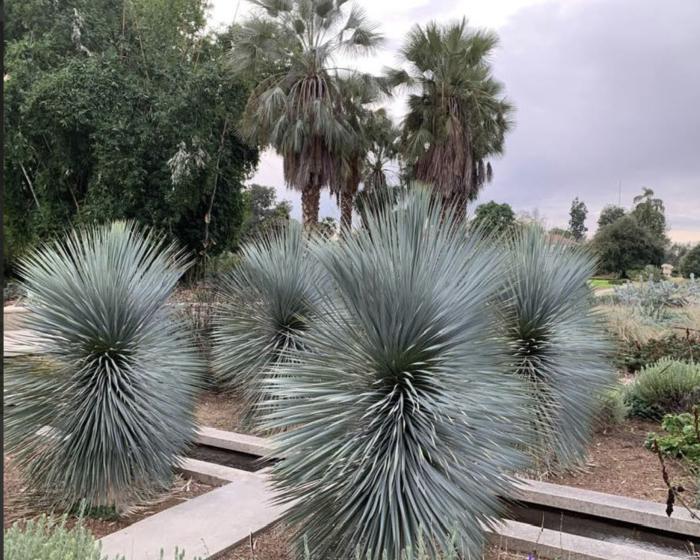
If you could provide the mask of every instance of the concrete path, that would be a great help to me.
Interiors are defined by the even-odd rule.
[[[272,504],[273,493],[268,487],[266,477],[248,475],[214,490],[156,514],[101,539],[103,553],[112,559],[116,554],[124,555],[127,560],[159,560],[161,548],[164,552],[164,560],[173,560],[175,549],[184,550],[186,560],[190,560],[197,556],[206,558],[229,549],[277,521],[287,507]]]

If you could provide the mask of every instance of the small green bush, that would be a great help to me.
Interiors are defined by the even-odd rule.
[[[600,431],[605,429],[622,423],[628,415],[629,408],[625,401],[623,386],[617,386],[602,393],[599,397],[597,410],[594,416],[593,426],[596,431]]]
[[[660,435],[654,432],[649,433],[645,442],[645,447],[650,450],[654,450],[654,442],[657,442],[660,452],[666,456],[686,460],[695,468],[700,467],[700,420],[698,416],[698,408],[694,407],[693,413],[686,413],[664,416],[661,427],[667,433]]]
[[[658,361],[655,365],[643,369],[633,384],[629,386],[626,397],[626,401],[630,408],[631,415],[653,419],[661,419],[666,413],[685,412],[700,402],[700,365],[672,360],[666,358]]]
[[[60,517],[53,517],[43,514],[38,518],[24,522],[17,522],[4,532],[4,560],[108,560],[107,556],[103,556],[101,552],[101,546],[90,531],[80,521],[70,529],[66,525],[68,517],[64,515]],[[184,552],[176,548],[172,556],[173,560],[189,560]],[[160,560],[164,560],[166,554],[161,549]],[[112,560],[125,560],[124,556],[117,556]],[[196,557],[191,560],[203,560]]]
[[[618,341],[615,364],[618,368],[631,372],[636,372],[655,363],[661,359],[666,358],[681,361],[690,361],[700,359],[700,336],[694,335],[681,335],[673,333],[667,336],[649,339],[645,342],[633,341]]]

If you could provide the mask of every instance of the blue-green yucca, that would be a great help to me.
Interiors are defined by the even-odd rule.
[[[331,280],[332,289],[326,292],[302,345],[267,380],[268,390],[277,397],[264,416],[266,427],[277,432],[276,442],[286,459],[275,466],[272,477],[284,500],[296,500],[287,517],[306,536],[313,558],[351,558],[358,550],[362,557],[395,559],[423,538],[434,549],[447,550],[456,531],[460,550],[479,558],[484,541],[481,523],[490,524],[503,508],[498,496],[508,494],[510,482],[507,474],[522,465],[519,450],[520,427],[524,422],[524,390],[520,379],[508,373],[505,348],[495,335],[489,304],[497,289],[502,257],[478,236],[467,236],[450,211],[430,202],[430,194],[420,191],[406,199],[396,211],[388,207],[367,216],[367,227],[342,240],[333,250],[321,246],[313,252]]]
[[[584,247],[570,242],[552,239],[536,227],[526,227],[509,245],[509,259],[504,288],[500,295],[504,334],[510,345],[514,371],[526,381],[530,398],[530,426],[534,429],[535,457],[537,464],[567,464],[583,458],[592,420],[600,395],[614,383],[614,373],[610,365],[607,344],[602,323],[595,312],[588,280],[595,270],[595,259]]]
[[[219,384],[225,388],[240,391],[246,401],[252,408],[264,395],[262,380],[267,372],[285,356],[286,351],[299,345],[303,334],[317,313],[316,309],[324,280],[315,258],[309,254],[307,241],[300,225],[293,221],[287,227],[269,234],[244,247],[240,263],[222,279],[220,290],[221,300],[214,318],[213,340],[214,372]]]
[[[176,459],[194,438],[193,403],[203,368],[189,334],[164,304],[188,264],[183,253],[152,234],[140,232],[133,224],[119,222],[72,233],[62,241],[44,245],[22,262],[20,269],[27,292],[29,312],[25,327],[33,332],[39,348],[32,354],[6,359],[5,430],[7,447],[23,471],[30,489],[43,495],[55,505],[70,506],[84,498],[89,504],[122,507],[169,486]]]

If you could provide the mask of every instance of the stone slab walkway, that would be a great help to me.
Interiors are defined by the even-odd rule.
[[[242,476],[240,479],[178,505],[158,513],[101,539],[103,553],[111,558],[118,554],[125,556],[126,560],[159,560],[162,548],[165,560],[173,560],[175,549],[185,550],[187,560],[197,556],[206,558],[229,549],[248,538],[250,534],[261,531],[279,519],[287,507],[272,504],[273,492],[268,488],[266,476]]]

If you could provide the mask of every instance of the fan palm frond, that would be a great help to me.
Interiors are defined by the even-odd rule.
[[[166,305],[166,300],[188,265],[183,253],[152,234],[140,232],[133,224],[119,222],[75,232],[62,241],[44,245],[21,263],[21,274],[29,294],[26,325],[38,342],[36,353],[6,359],[6,403],[5,431],[7,446],[25,475],[28,488],[47,497],[54,505],[71,506],[84,499],[90,504],[122,507],[170,485],[174,465],[194,436],[193,402],[204,370],[190,335]]]

